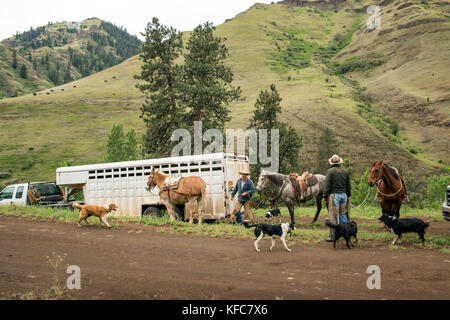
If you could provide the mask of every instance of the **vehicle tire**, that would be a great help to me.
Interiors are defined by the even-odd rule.
[[[154,217],[154,218],[158,218],[162,216],[161,210],[158,207],[152,206],[146,208],[143,214],[143,216]]]

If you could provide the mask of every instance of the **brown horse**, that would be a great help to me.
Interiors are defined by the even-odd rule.
[[[198,223],[201,224],[203,218],[204,202],[206,198],[206,183],[201,177],[195,176],[184,177],[177,181],[175,186],[171,185],[171,180],[170,176],[152,168],[151,172],[148,179],[147,184],[149,192],[156,185],[159,189],[159,195],[165,206],[166,207],[171,221],[175,221],[175,213],[174,208],[176,204],[184,204],[189,203],[190,207],[190,216],[189,223],[193,223],[193,217],[195,202],[197,202]]]
[[[406,196],[406,187],[403,178],[400,174],[397,169],[384,163],[384,160],[372,162],[371,164],[369,177],[368,179],[368,183],[370,187],[377,185],[377,194],[380,199],[380,205],[382,209],[382,213],[385,214],[398,217],[400,216],[400,208]]]

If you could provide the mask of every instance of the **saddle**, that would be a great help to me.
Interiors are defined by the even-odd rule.
[[[165,191],[170,190],[177,189],[181,180],[184,177],[176,177],[178,178],[171,177],[167,177],[164,182],[162,190]]]
[[[300,198],[300,201],[304,202],[306,197],[306,193],[308,188],[313,186],[317,184],[318,182],[317,177],[313,174],[306,171],[300,176],[299,177],[297,173],[290,173],[290,180],[294,189],[295,195],[297,202]]]

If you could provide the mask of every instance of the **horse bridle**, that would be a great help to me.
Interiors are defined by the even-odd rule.
[[[377,192],[382,195],[386,197],[392,197],[398,194],[403,188],[403,183],[400,177],[400,186],[399,190],[394,193],[390,195],[382,193],[379,189],[379,182],[381,179],[382,170],[381,169],[378,178],[375,182],[377,186]]]
[[[152,181],[150,183],[153,187],[150,189],[150,186],[149,188],[148,183],[146,189],[148,192],[151,192],[151,189],[153,189],[154,185],[155,187],[156,185],[154,178],[154,172],[150,173],[150,174],[152,178]]]

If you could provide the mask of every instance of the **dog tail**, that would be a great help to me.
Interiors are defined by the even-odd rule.
[[[249,228],[256,227],[256,225],[249,225],[247,221],[244,221],[243,224],[246,228]]]
[[[80,210],[84,207],[83,206],[76,202],[75,201],[72,205],[72,207]]]
[[[330,228],[336,229],[338,226],[339,225],[334,224],[329,221],[329,219],[326,219],[325,223],[327,227],[328,226]]]

